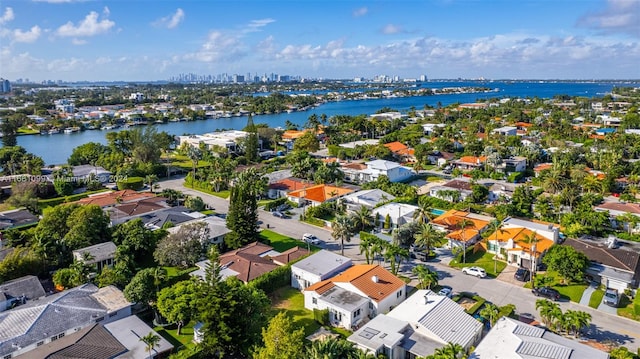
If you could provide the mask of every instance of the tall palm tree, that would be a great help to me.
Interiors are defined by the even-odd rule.
[[[531,272],[530,279],[533,285],[533,282],[535,275],[537,264],[537,245],[541,240],[535,231],[532,232],[524,236],[522,241],[527,244],[531,244],[530,251],[532,257],[531,264]]]
[[[424,198],[426,197],[421,197],[418,201],[418,208],[414,211],[413,218],[416,221],[420,223],[425,223],[432,219],[433,215],[432,208],[428,202]]]
[[[354,345],[354,344],[343,339],[328,338],[324,340],[318,340],[314,341],[307,351],[305,358],[312,359],[337,359],[350,358],[354,356],[358,350]]]
[[[489,223],[490,228],[493,232],[495,244],[494,267],[494,274],[497,274],[497,258],[499,254],[500,250],[500,247],[498,243],[498,235],[506,232],[508,232],[503,229],[504,225],[504,223],[496,220]],[[487,237],[487,248],[489,247],[488,245],[488,241],[490,237]]]
[[[467,249],[466,232],[467,228],[471,227],[475,228],[475,226],[474,222],[468,219],[464,218],[463,218],[457,223],[457,227],[461,230],[460,242],[462,243],[463,247],[463,263],[466,263],[466,255]]]
[[[499,318],[500,309],[494,304],[492,303],[486,303],[484,307],[479,313],[482,317],[487,319],[490,323],[491,327],[493,327]]]
[[[407,249],[403,248],[398,245],[394,244],[387,244],[384,254],[385,259],[389,260],[392,274],[397,275],[401,264],[403,260],[409,259],[409,252]]]
[[[349,217],[345,215],[338,215],[332,223],[332,237],[336,240],[340,240],[341,244],[341,252],[344,256],[344,245],[345,241],[350,243],[352,232],[352,223]]]
[[[374,251],[374,244],[378,238],[374,235],[366,233],[361,233],[360,238],[360,254],[365,254],[366,264],[370,264],[374,257],[375,256]]]
[[[567,333],[572,332],[576,338],[579,336],[583,328],[588,327],[591,321],[592,316],[588,313],[583,311],[568,310],[563,316],[563,328]]]
[[[415,236],[414,244],[417,246],[424,246],[426,249],[427,255],[429,254],[431,249],[435,245],[441,245],[444,237],[442,232],[438,230],[428,223],[422,223],[418,231]]]
[[[359,231],[364,231],[371,227],[373,224],[374,219],[371,212],[370,208],[365,206],[361,206],[357,211],[353,212],[350,216],[355,229]]]
[[[153,358],[152,351],[153,351],[155,347],[157,347],[161,339],[158,335],[154,334],[154,332],[149,332],[148,334],[140,338],[139,340],[143,342],[146,346],[145,351],[149,353],[149,359]]]
[[[150,193],[153,193],[153,186],[158,180],[158,176],[154,174],[150,174],[145,177],[145,183],[148,184]]]
[[[431,289],[431,287],[438,284],[439,276],[437,272],[430,269],[423,265],[417,265],[411,270],[417,277],[420,283],[420,287],[423,289],[428,288],[426,289]]]
[[[553,302],[546,299],[540,299],[536,300],[535,307],[539,312],[544,325],[551,328],[554,327],[557,320],[562,317],[562,311],[557,303]]]

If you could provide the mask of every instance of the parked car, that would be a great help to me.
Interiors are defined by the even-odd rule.
[[[438,295],[445,296],[449,298],[452,298],[453,294],[453,292],[452,288],[447,286],[443,286],[439,292],[438,291]]]
[[[316,245],[320,243],[320,239],[314,235],[309,233],[305,233],[304,235],[303,233],[302,240],[305,242],[311,244]]]
[[[532,293],[536,296],[543,297],[556,301],[557,301],[561,298],[560,293],[556,290],[552,288],[548,287],[538,287],[532,289]]]
[[[531,274],[529,270],[521,267],[522,268],[518,268],[514,275],[514,278],[519,281],[526,282],[530,280],[531,278]]]
[[[603,302],[607,305],[614,307],[617,307],[619,303],[620,297],[618,292],[616,289],[608,288],[607,288],[605,292],[605,294],[603,298]]]
[[[474,267],[465,267],[461,270],[464,274],[471,275],[475,276],[479,278],[485,278],[486,276],[486,272],[483,268],[472,266]]]
[[[276,211],[272,212],[273,216],[280,218],[287,218],[287,216],[283,213],[279,211]]]

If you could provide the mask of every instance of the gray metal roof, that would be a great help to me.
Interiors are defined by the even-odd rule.
[[[331,274],[335,274],[337,270],[351,266],[351,259],[326,250],[322,250],[292,265],[292,267],[317,275],[324,279]]]
[[[90,264],[97,263],[110,258],[114,258],[116,250],[116,246],[112,241],[101,243],[73,251],[73,255],[79,259],[79,260],[83,260],[84,254],[86,253],[92,257],[90,260],[84,261],[85,263]]]
[[[445,343],[450,342],[459,344],[465,347],[474,342],[477,333],[482,330],[482,324],[477,320],[465,312],[461,306],[448,298],[445,297],[418,321],[420,324],[433,333]]]
[[[520,346],[516,349],[516,353],[525,356],[529,356],[535,358],[563,359],[569,359],[571,356],[571,349],[566,347],[555,345],[551,345],[547,343],[543,343],[532,341],[523,341]]]
[[[4,295],[5,299],[12,298],[18,298],[24,296],[28,300],[36,299],[45,296],[46,294],[42,285],[37,277],[32,275],[29,275],[9,281],[0,284],[0,295]]]

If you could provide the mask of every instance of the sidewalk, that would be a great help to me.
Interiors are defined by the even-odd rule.
[[[588,307],[591,296],[595,291],[597,287],[593,285],[593,283],[587,287],[583,293],[583,294],[579,303],[579,304],[584,305]]]

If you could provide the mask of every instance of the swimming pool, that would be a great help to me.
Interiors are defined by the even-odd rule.
[[[437,209],[432,209],[431,212],[433,215],[438,216],[439,216],[445,213],[446,212],[445,210]]]

